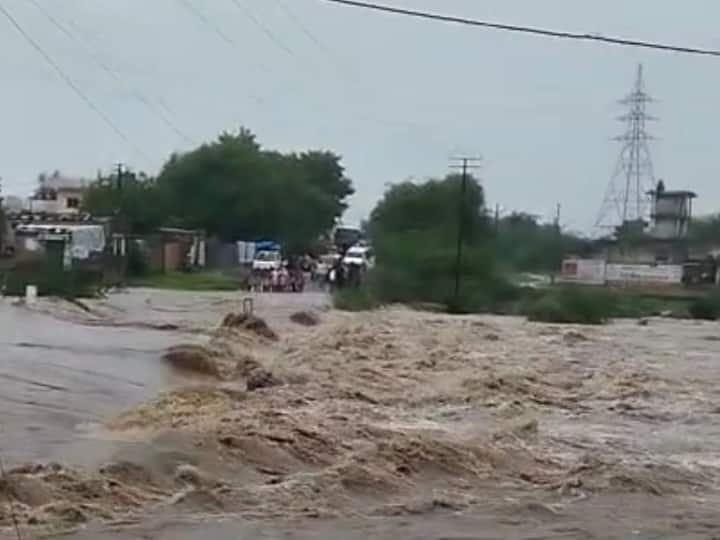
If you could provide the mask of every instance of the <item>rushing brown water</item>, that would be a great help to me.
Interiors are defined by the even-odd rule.
[[[720,537],[720,392],[717,388],[720,325],[655,319],[643,327],[630,320],[596,328],[538,325],[511,318],[442,316],[399,309],[360,314],[321,312],[319,326],[291,324],[288,315],[301,308],[319,308],[325,300],[319,295],[278,295],[258,298],[256,309],[281,336],[276,342],[244,328],[217,329],[223,315],[240,309],[239,297],[231,295],[185,295],[139,291],[111,297],[88,314],[72,309],[58,321],[59,306],[30,311],[5,305],[1,315],[19,330],[4,340],[0,392],[10,398],[2,436],[9,462],[57,460],[58,466],[15,468],[17,511],[30,533],[76,528],[74,538],[317,538],[518,539],[585,538],[694,539]],[[181,343],[203,344],[208,356],[201,365],[218,364],[211,377],[174,372],[160,358],[165,347]],[[155,398],[159,388],[172,390]]]

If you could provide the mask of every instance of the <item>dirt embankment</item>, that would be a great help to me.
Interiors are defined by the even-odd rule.
[[[672,443],[651,445],[643,440],[664,425],[683,426],[689,412],[712,416],[717,395],[711,385],[682,376],[672,377],[662,362],[632,358],[634,344],[621,345],[611,328],[586,330],[523,324],[517,321],[454,318],[397,310],[357,315],[334,313],[290,336],[278,336],[260,320],[228,315],[209,347],[168,350],[165,360],[182,370],[208,376],[211,380],[167,393],[110,421],[107,428],[149,441],[144,455],[86,474],[56,466],[12,470],[4,486],[25,522],[70,524],[89,519],[110,519],[169,507],[192,513],[234,513],[250,518],[271,518],[380,516],[495,507],[542,508],[556,516],[576,500],[600,494],[641,494],[650,497],[714,497],[720,474],[716,466],[698,461],[704,450],[680,452]],[[182,441],[182,449],[167,459],[167,440]],[[8,525],[9,509],[0,502],[0,524]]]

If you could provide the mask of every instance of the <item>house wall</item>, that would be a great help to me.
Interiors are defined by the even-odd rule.
[[[660,197],[656,199],[654,213],[659,216],[682,218],[688,217],[689,209],[688,199],[684,197]]]
[[[207,267],[217,269],[227,269],[237,267],[239,263],[238,247],[237,243],[227,242],[222,242],[218,240],[212,240],[207,242]]]
[[[166,272],[174,272],[180,270],[182,261],[182,252],[180,243],[172,241],[163,244],[163,270]]]
[[[607,262],[612,263],[637,264],[655,264],[658,253],[657,250],[643,246],[614,245],[608,247],[607,254]]]
[[[645,244],[619,244],[611,245],[606,248],[606,259],[608,263],[627,264],[647,264],[651,265],[662,264],[681,264],[687,260],[687,248],[684,243],[675,241],[669,241],[665,242],[659,241]]]
[[[29,203],[29,208],[31,212],[37,213],[60,214],[75,214],[79,213],[82,200],[82,192],[74,190],[70,191],[59,190],[55,199],[51,200],[39,199],[31,199]],[[73,208],[70,204],[70,199],[75,199],[79,204]]]
[[[660,265],[648,264],[627,264],[607,263],[603,260],[593,259],[581,259],[574,258],[563,261],[562,272],[559,281],[566,283],[572,283],[592,285],[631,286],[674,286],[682,284],[683,266],[675,264]]]
[[[658,218],[653,227],[652,231],[652,235],[657,238],[675,238],[687,236],[687,222],[683,222],[679,220],[661,219]]]
[[[59,213],[67,213],[71,214],[75,213],[79,213],[80,207],[82,203],[82,192],[76,191],[70,191],[66,192],[61,190],[57,194],[57,201],[59,208]],[[70,204],[73,200],[74,205]]]

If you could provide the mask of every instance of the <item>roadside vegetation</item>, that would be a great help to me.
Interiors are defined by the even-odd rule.
[[[619,291],[598,287],[558,286],[524,287],[513,284],[512,278],[522,272],[550,273],[559,269],[564,252],[582,252],[585,246],[583,239],[562,233],[557,226],[541,224],[530,215],[514,214],[498,220],[491,218],[485,208],[483,189],[475,179],[470,178],[463,203],[459,205],[460,177],[452,175],[419,184],[407,182],[390,187],[371,215],[367,228],[377,254],[376,266],[358,288],[338,290],[334,296],[335,307],[346,310],[363,310],[396,303],[442,310],[451,313],[493,313],[525,316],[532,321],[551,323],[602,324],[612,319],[660,316],[714,320],[720,318],[720,296],[695,299],[691,297],[668,297],[659,292]],[[460,292],[455,296],[456,248],[459,219],[464,230],[463,253],[460,268]]]
[[[120,179],[118,175],[100,176],[90,187],[83,201],[83,209],[93,215],[119,218],[126,233],[142,235],[153,233],[159,227],[173,227],[202,230],[210,237],[228,241],[273,239],[289,251],[301,254],[310,250],[321,235],[327,233],[347,208],[347,198],[354,193],[351,180],[345,176],[340,156],[324,150],[283,153],[262,147],[252,132],[243,127],[236,131],[223,133],[217,139],[189,151],[171,155],[156,178],[127,170]]]
[[[38,295],[43,296],[53,296],[66,299],[85,298],[92,298],[100,295],[102,288],[102,273],[78,270],[59,271],[51,268],[39,268],[37,269],[23,269],[19,271],[13,269],[2,274],[2,291],[5,296],[25,297],[26,287],[30,285],[36,286]]]
[[[160,289],[194,291],[234,291],[243,288],[244,281],[241,276],[217,271],[209,271],[207,272],[180,272],[151,274],[141,277],[132,278],[128,284],[134,287],[156,288]]]
[[[716,293],[712,293],[702,298],[697,299],[690,303],[689,308],[689,313],[692,318],[702,320],[714,321],[720,319],[720,294]]]

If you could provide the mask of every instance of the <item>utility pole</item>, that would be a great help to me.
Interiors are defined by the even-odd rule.
[[[455,158],[451,158],[451,169],[461,169],[461,182],[458,200],[458,222],[456,252],[455,268],[454,270],[455,276],[454,301],[458,306],[461,288],[461,276],[462,254],[463,243],[465,235],[465,228],[466,224],[465,215],[465,200],[467,189],[468,176],[471,169],[479,169],[482,158],[476,157],[459,157]]]
[[[119,193],[122,193],[123,189],[123,179],[125,168],[123,163],[119,162],[116,166],[116,187]]]
[[[559,202],[556,207],[555,220],[554,218],[555,232],[555,239],[557,254],[557,258],[555,271],[557,272],[558,268],[562,268],[564,253],[562,238],[561,221],[561,205]],[[550,280],[551,278],[551,283],[554,283],[555,279],[554,278],[555,274],[551,272]]]
[[[557,232],[560,233],[560,223],[561,209],[561,205],[559,202],[556,207],[556,211],[554,223]]]
[[[116,232],[119,236],[117,248],[114,248],[117,255],[120,255],[120,266],[119,270],[122,281],[124,280],[127,273],[127,240],[128,230],[125,213],[123,195],[124,187],[124,177],[128,170],[122,162],[117,162],[115,169],[116,181],[115,188],[117,191],[117,204],[115,224]]]

